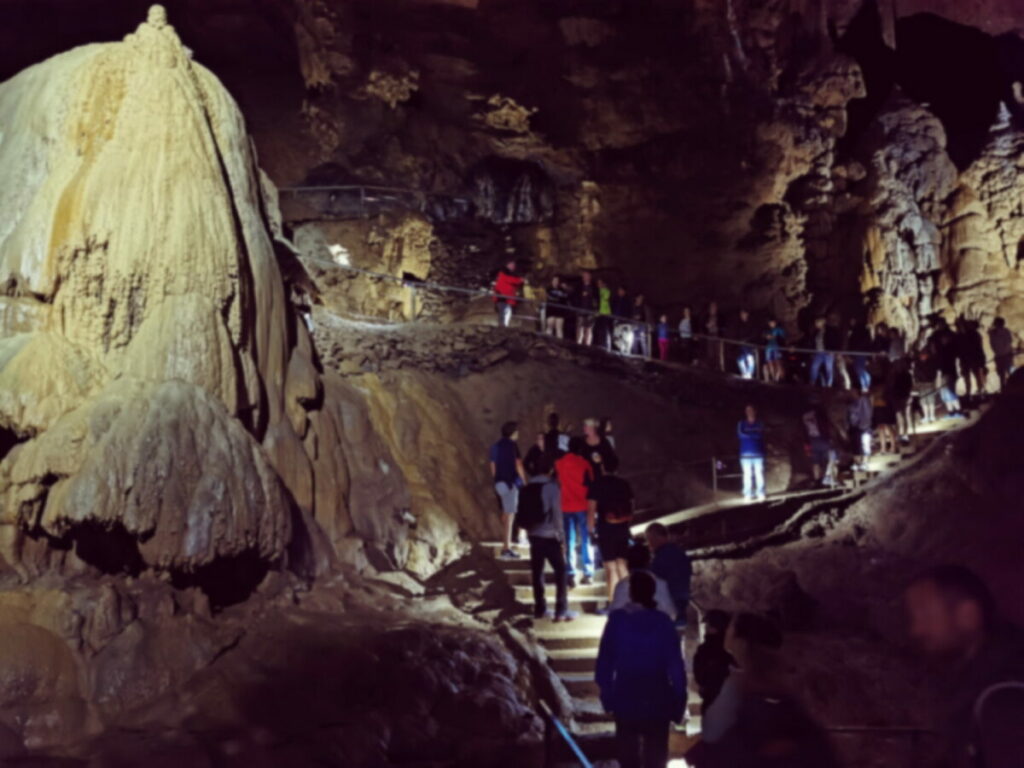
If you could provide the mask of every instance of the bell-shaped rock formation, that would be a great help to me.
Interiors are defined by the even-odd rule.
[[[120,43],[84,46],[50,59],[0,85],[0,177],[0,277],[6,288],[0,309],[0,423],[18,443],[0,465],[7,544],[26,536],[64,538],[86,523],[132,534],[146,566],[187,571],[250,550],[269,562],[281,559],[290,540],[294,502],[306,498],[301,479],[313,473],[302,440],[308,429],[305,407],[317,399],[320,386],[307,333],[288,304],[268,223],[261,180],[240,111],[214,75],[191,60],[159,5],[152,8],[147,21]],[[4,558],[23,560],[27,549],[9,546]]]

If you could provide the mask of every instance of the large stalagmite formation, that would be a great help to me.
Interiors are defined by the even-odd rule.
[[[148,565],[189,569],[250,550],[271,561],[280,559],[290,538],[290,501],[277,474],[301,457],[302,417],[290,419],[295,401],[316,399],[317,376],[293,361],[296,333],[261,207],[260,180],[237,106],[212,74],[192,62],[160,7],[154,7],[147,22],[121,43],[78,48],[28,70],[0,87],[2,189],[0,195],[0,272],[4,283],[0,421],[19,443],[1,464],[7,547],[22,534],[62,536],[85,522],[126,530],[143,542],[142,555]]]

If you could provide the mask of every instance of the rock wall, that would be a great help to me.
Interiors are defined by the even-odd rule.
[[[804,330],[811,312],[853,313],[866,298],[875,316],[915,334],[929,311],[982,316],[1018,312],[1006,296],[977,290],[977,273],[994,286],[1000,269],[980,253],[998,250],[971,246],[962,271],[970,285],[960,286],[958,245],[947,231],[965,201],[928,197],[964,186],[978,196],[982,159],[960,164],[952,181],[935,122],[893,116],[897,104],[945,118],[964,82],[989,66],[977,92],[1001,90],[1015,118],[1020,116],[1011,85],[1024,79],[1017,53],[1019,10],[1010,0],[892,2],[888,0],[679,2],[664,0],[594,4],[583,0],[529,3],[267,0],[258,4],[180,4],[200,60],[210,60],[240,96],[265,168],[278,184],[379,184],[473,201],[477,209],[432,214],[430,278],[476,287],[511,251],[535,267],[534,278],[596,266],[669,309],[715,296],[730,312],[743,303]],[[359,262],[390,270],[395,255],[371,233],[406,226],[403,216],[386,216],[340,237]],[[932,50],[955,49],[968,60],[960,70],[932,66],[915,52],[918,32],[944,26],[951,36],[933,39]],[[407,313],[389,292],[366,284],[352,311],[395,317]],[[335,241],[340,223],[331,217],[321,234],[307,212],[285,218],[304,230],[303,241]],[[889,98],[893,81],[929,77],[942,105],[912,87]],[[10,60],[25,61],[42,44],[11,34]],[[932,141],[924,156],[879,145]],[[938,183],[934,189],[900,188],[914,174]],[[511,163],[527,170],[510,180],[495,170]],[[956,26],[961,25],[982,48],[961,45]],[[258,40],[263,58],[233,41]],[[964,110],[982,115],[991,105],[974,100]],[[932,255],[938,230],[941,270]],[[126,0],[109,13],[128,14]]]

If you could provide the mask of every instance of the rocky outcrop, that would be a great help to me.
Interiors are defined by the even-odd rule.
[[[4,525],[18,529],[4,539],[45,534],[59,540],[85,525],[125,530],[142,543],[141,556],[148,567],[189,570],[250,549],[269,561],[281,560],[290,537],[290,500],[278,474],[290,463],[308,461],[297,441],[306,424],[286,421],[292,401],[314,399],[294,380],[306,373],[293,360],[303,354],[285,294],[264,214],[260,184],[237,106],[213,76],[192,61],[158,5],[145,23],[122,43],[76,49],[37,66],[0,87],[0,111],[11,118],[0,145],[0,166],[14,183],[3,184],[0,265],[9,293],[32,307],[32,320],[1,341],[6,352],[0,378],[3,426],[22,441],[3,461]],[[31,361],[48,360],[46,375],[37,378]],[[5,559],[18,563],[18,551],[6,550]]]
[[[906,628],[900,596],[904,585],[919,571],[944,562],[968,565],[991,584],[1005,617],[1019,623],[1024,617],[1024,603],[1018,588],[1020,568],[1016,544],[1024,527],[1019,501],[1024,473],[1011,458],[1021,451],[1020,427],[1024,422],[1024,399],[1018,378],[1016,388],[1002,398],[972,426],[942,438],[904,468],[854,494],[808,505],[790,521],[791,529],[783,535],[721,548],[698,561],[695,596],[703,607],[751,607],[772,612],[789,624],[786,658],[793,685],[823,722],[928,727],[934,698],[933,671],[906,653]],[[844,648],[842,671],[828,669],[839,648]],[[876,765],[889,765],[875,755]]]

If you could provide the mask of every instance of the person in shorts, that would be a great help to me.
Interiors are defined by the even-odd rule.
[[[616,584],[628,575],[627,558],[631,542],[630,525],[632,521],[634,506],[633,490],[627,481],[617,476],[618,458],[611,458],[603,462],[603,473],[595,479],[588,492],[588,527],[597,540],[598,547],[605,567],[609,601],[613,600]]]
[[[501,438],[490,448],[489,461],[495,490],[500,500],[504,526],[504,545],[501,557],[505,559],[517,559],[521,557],[513,548],[513,534],[515,517],[518,506],[519,488],[526,483],[526,473],[517,443],[518,435],[518,423],[510,420],[501,427]]]
[[[765,335],[766,340],[765,355],[765,378],[770,383],[780,383],[784,376],[784,371],[782,359],[782,346],[785,342],[785,332],[778,324],[776,318],[769,318],[768,325]]]
[[[546,292],[547,301],[545,310],[546,318],[544,331],[549,334],[559,339],[563,339],[565,334],[565,322],[568,310],[565,308],[569,301],[569,292],[559,276],[556,275],[552,277]]]

